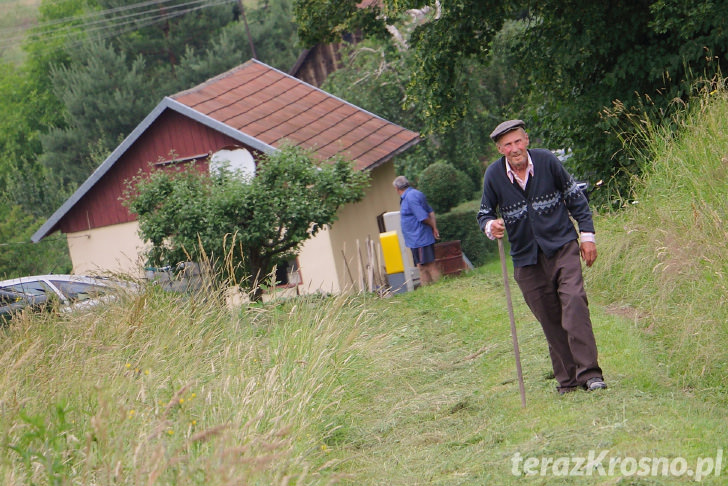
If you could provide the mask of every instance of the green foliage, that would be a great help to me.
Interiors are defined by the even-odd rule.
[[[37,139],[37,129],[32,118],[33,99],[29,97],[32,90],[29,86],[29,80],[19,69],[9,64],[2,63],[0,67],[0,111],[3,115],[0,119],[0,165],[12,160],[38,152],[41,145]],[[3,176],[7,176],[7,171],[2,171]]]
[[[232,7],[223,5],[194,11],[146,27],[138,26],[130,32],[104,40],[109,31],[83,39],[76,39],[64,61],[50,64],[48,71],[55,97],[62,103],[61,118],[46,128],[41,138],[43,145],[42,163],[57,174],[63,183],[73,187],[82,182],[164,96],[190,87],[242,63],[251,56],[246,30],[236,21]],[[261,59],[286,70],[295,60],[296,30],[290,18],[290,3],[285,0],[253,9],[249,16],[252,40]],[[99,8],[123,8],[128,2],[102,2]],[[103,17],[112,32],[117,27],[118,17]],[[177,9],[181,6],[169,4],[166,8]]]
[[[292,20],[290,0],[278,0],[274,2],[264,2],[256,9],[246,9],[250,35],[250,40],[241,22],[234,22],[224,27],[218,36],[212,39],[208,45],[203,48],[188,47],[180,63],[180,68],[176,71],[177,89],[185,89],[200,83],[211,77],[224,72],[244,62],[253,57],[249,42],[253,43],[258,60],[283,71],[288,71],[295,61],[299,53],[297,46],[298,40],[296,27]]]
[[[23,423],[21,427],[23,431],[19,436],[17,441],[7,445],[6,447],[20,456],[27,478],[33,477],[35,468],[39,465],[44,473],[48,485],[63,485],[71,472],[69,466],[80,452],[77,443],[68,436],[71,426],[66,417],[68,413],[65,404],[58,404],[53,408],[50,423],[46,423],[46,418],[42,415],[31,416],[21,410],[19,416]]]
[[[37,161],[37,156],[41,151],[41,131],[49,119],[56,118],[52,111],[56,109],[56,104],[43,93],[39,81],[32,76],[27,66],[23,68],[15,68],[9,65],[2,65],[0,71],[0,111],[3,115],[0,119],[0,191],[9,203],[22,206],[23,210],[37,216],[49,214],[62,203],[66,192],[62,184]]]
[[[449,212],[437,215],[437,222],[442,241],[461,240],[461,249],[474,266],[480,266],[497,257],[498,252],[496,242],[490,240],[481,232],[476,220],[476,216],[480,201],[471,201],[461,205]]]
[[[293,11],[299,27],[298,34],[303,44],[308,47],[312,47],[318,43],[327,43],[340,41],[342,37],[362,29],[382,36],[385,28],[379,16],[379,9],[375,6],[365,9],[357,8],[358,0],[293,0]]]
[[[367,40],[346,50],[342,60],[345,66],[329,76],[323,87],[328,91],[397,124],[416,130],[426,125],[425,116],[421,106],[407,103],[407,85],[415,66],[411,50],[398,49],[396,42]],[[467,116],[442,133],[430,133],[416,147],[399,156],[395,162],[398,173],[405,175],[412,181],[418,180],[422,171],[437,160],[445,160],[466,174],[470,182],[467,195],[476,190],[482,177],[481,158],[488,158],[493,149],[487,131],[481,129],[485,119],[491,117],[488,110],[507,104],[507,99],[500,99],[499,95],[509,96],[504,90],[497,93],[490,90],[491,84],[482,81],[493,76],[478,63],[471,63],[468,68],[471,75],[467,81],[477,95],[472,101],[478,108],[469,112]],[[407,24],[399,26],[405,32]]]
[[[276,0],[274,1],[261,2],[257,8],[249,11],[248,18],[250,33],[256,51],[257,59],[287,73],[294,64],[300,53],[297,28],[293,20],[292,5],[292,0]],[[239,24],[236,31],[240,31]]]
[[[360,200],[368,183],[368,173],[354,171],[350,163],[340,158],[323,163],[314,163],[311,154],[294,147],[286,147],[259,160],[256,176],[248,181],[240,175],[219,170],[208,176],[193,167],[175,173],[155,172],[148,177],[140,176],[128,182],[125,204],[139,217],[140,235],[153,246],[147,256],[151,266],[176,265],[183,261],[211,262],[215,274],[253,289],[260,296],[256,283],[268,275],[274,265],[296,253],[302,243],[336,220],[336,212],[342,205]]]
[[[49,239],[35,244],[30,241],[30,237],[43,221],[42,219],[34,216],[25,211],[19,206],[5,202],[0,204],[0,243],[2,247],[0,254],[0,279],[6,279],[29,275],[52,273],[66,273],[70,271],[71,266],[65,239]]]
[[[153,89],[149,89],[144,59],[138,56],[129,66],[125,55],[117,53],[103,41],[87,43],[72,56],[73,64],[52,68],[51,75],[56,95],[65,107],[63,128],[53,128],[41,137],[44,149],[39,161],[62,177],[63,182],[74,184],[84,180],[143,118],[158,99]]]
[[[418,187],[427,197],[429,203],[437,213],[444,213],[448,211],[463,200],[469,200],[472,195],[472,181],[469,180],[467,175],[449,163],[444,161],[437,161],[426,168],[421,174],[418,180]]]
[[[478,0],[459,0],[441,4],[441,16],[417,27],[412,34],[413,68],[407,87],[407,106],[419,106],[423,113],[423,129],[426,133],[446,131],[478,107],[472,103],[474,92],[468,85],[469,63],[476,62],[500,68],[496,39],[504,29],[513,29],[511,22],[516,20],[521,26],[506,36],[505,53],[517,75],[505,78],[519,96],[507,111],[486,119],[484,130],[487,134],[502,118],[521,118],[526,121],[533,140],[549,149],[571,149],[574,155],[568,162],[575,175],[595,182],[601,178],[624,191],[630,176],[640,172],[633,155],[622,147],[621,140],[631,137],[627,115],[638,110],[657,123],[670,122],[670,114],[679,106],[674,99],[688,100],[695,78],[721,71],[728,52],[728,40],[723,21],[728,11],[726,2],[687,3],[674,0],[646,0],[626,3],[620,2],[562,0],[502,2]],[[410,8],[422,7],[426,1],[383,0],[383,11],[392,19]],[[300,22],[306,24],[310,19],[301,17]],[[336,25],[346,22],[338,19]]]
[[[232,3],[208,4],[201,8],[190,8],[190,4],[184,0],[169,0],[163,5],[134,18],[129,26],[117,10],[111,10],[103,16],[103,32],[117,32],[109,40],[114,49],[132,59],[142,55],[147,67],[148,81],[156,86],[161,86],[163,91],[167,91],[174,83],[175,73],[179,66],[179,61],[188,49],[204,49],[220,32],[223,27],[235,21],[237,6]],[[139,4],[134,0],[98,0],[100,9],[127,9]]]

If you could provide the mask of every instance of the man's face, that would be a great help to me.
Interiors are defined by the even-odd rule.
[[[504,155],[514,170],[524,170],[528,165],[528,156],[526,150],[529,144],[529,140],[528,136],[524,130],[520,128],[511,131],[501,136],[497,143],[497,148],[500,153]]]

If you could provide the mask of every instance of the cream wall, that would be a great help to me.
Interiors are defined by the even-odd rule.
[[[336,270],[334,251],[332,246],[330,229],[323,229],[314,237],[306,241],[298,255],[299,271],[302,281],[299,287],[299,293],[339,293],[341,288]]]
[[[371,178],[371,184],[364,199],[358,203],[347,205],[339,211],[337,220],[331,228],[331,240],[335,255],[335,262],[338,278],[342,285],[351,285],[351,280],[348,274],[341,251],[344,250],[351,271],[355,279],[359,278],[358,269],[357,240],[359,240],[362,255],[366,262],[366,255],[365,242],[368,237],[379,243],[379,228],[377,222],[377,216],[386,212],[399,210],[399,197],[393,186],[392,182],[396,176],[393,162],[388,162],[370,172]]]
[[[144,247],[143,243],[137,234],[138,222],[123,223],[75,233],[66,234],[74,274],[122,273],[138,277],[143,276],[143,265],[140,256]]]
[[[299,289],[301,293],[326,292],[336,293],[344,290],[353,289],[358,290],[358,281],[365,276],[359,275],[359,265],[357,247],[358,239],[362,256],[366,260],[366,251],[365,244],[367,237],[379,242],[379,230],[376,216],[388,211],[397,211],[399,207],[399,198],[392,185],[395,175],[393,163],[387,163],[370,172],[371,183],[363,200],[357,203],[347,205],[339,210],[337,221],[329,229],[320,231],[315,238],[305,242],[298,256],[301,275],[303,282]]]

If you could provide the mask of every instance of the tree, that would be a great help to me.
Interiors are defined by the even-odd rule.
[[[370,39],[344,49],[342,57],[343,67],[329,75],[323,86],[325,90],[386,119],[411,129],[420,130],[426,125],[424,107],[406,103],[408,83],[415,68],[415,61],[411,51],[398,45],[390,39],[378,40]],[[467,67],[471,75],[467,79],[473,90],[472,104],[479,107],[468,112],[463,119],[437,133],[425,134],[424,141],[396,159],[397,172],[404,175],[414,182],[418,182],[423,171],[438,160],[445,160],[467,175],[469,182],[468,187],[461,187],[468,198],[475,192],[481,181],[483,169],[481,159],[489,159],[494,152],[493,144],[482,127],[486,119],[497,116],[501,108],[509,102],[508,94],[495,92],[482,80],[492,78],[493,71],[485,72],[481,64],[474,62]],[[401,30],[406,31],[406,23]]]
[[[46,128],[42,134],[43,152],[40,160],[72,188],[82,182],[164,96],[186,89],[236,66],[251,57],[246,35],[241,23],[235,22],[235,13],[230,5],[187,11],[183,2],[166,3],[164,9],[155,8],[129,25],[124,25],[117,9],[137,9],[139,4],[132,4],[127,0],[102,0],[99,6],[106,9],[102,20],[93,15],[91,21],[108,27],[99,33],[98,26],[88,25],[91,34],[86,38],[71,37],[74,47],[62,62],[51,66],[50,75],[54,97],[62,103],[61,119]],[[263,59],[269,59],[281,66],[291,66],[295,58],[295,27],[290,18],[289,0],[280,0],[274,4],[261,6],[250,14],[253,39]],[[143,21],[156,19],[158,14],[164,21],[147,25]]]
[[[37,274],[54,273],[66,273],[72,268],[65,238],[47,239],[40,243],[31,243],[30,236],[40,226],[42,220],[24,211],[20,206],[0,200],[0,242],[2,246],[0,253],[0,279],[6,279]]]
[[[318,43],[329,43],[339,41],[342,36],[360,30],[384,35],[385,27],[380,16],[379,8],[376,2],[370,7],[366,9],[358,8],[358,0],[293,0],[293,12],[298,25],[298,34],[303,45],[311,47]]]
[[[144,117],[159,99],[156,92],[148,87],[144,58],[138,57],[129,64],[124,53],[119,54],[103,41],[85,43],[74,55],[72,64],[52,69],[52,77],[56,95],[65,106],[63,127],[54,127],[41,137],[44,150],[40,159],[43,164],[63,177],[63,182],[72,186],[83,181]]]
[[[293,65],[299,52],[296,25],[293,23],[290,0],[278,0],[274,2],[263,2],[256,8],[246,12],[252,42],[259,60],[285,72]],[[186,89],[216,75],[224,72],[246,61],[252,57],[249,40],[246,31],[240,22],[234,22],[224,27],[217,37],[213,38],[204,48],[188,47],[180,63],[180,67],[176,73],[178,89]]]
[[[128,182],[125,203],[132,212],[138,215],[141,237],[152,245],[147,256],[149,264],[155,266],[176,265],[181,262],[210,260],[217,278],[241,283],[251,289],[254,299],[260,298],[262,289],[254,284],[270,273],[274,265],[288,259],[300,249],[302,243],[336,220],[337,211],[342,205],[360,200],[368,183],[368,173],[354,171],[350,163],[341,158],[316,164],[311,154],[295,147],[285,147],[260,159],[255,177],[246,180],[242,175],[225,171],[216,171],[209,175],[191,167],[172,173],[157,171],[148,176],[140,176]]]
[[[622,173],[630,174],[639,170],[629,153],[622,150],[621,138],[629,135],[630,125],[625,123],[630,113],[647,116],[658,122],[669,121],[676,99],[688,100],[696,77],[722,72],[728,59],[728,37],[723,20],[728,13],[728,3],[711,1],[645,0],[626,2],[619,0],[548,0],[540,1],[454,0],[442,3],[440,16],[417,27],[411,37],[415,69],[407,88],[407,103],[425,107],[425,132],[440,132],[462,119],[471,109],[472,92],[466,84],[468,63],[474,60],[487,62],[497,35],[509,21],[522,22],[523,30],[512,47],[512,58],[521,75],[516,79],[519,97],[509,115],[526,119],[533,139],[551,149],[570,148],[574,155],[568,161],[577,176],[606,179]],[[352,4],[357,0],[300,0],[315,12],[297,18],[305,32],[317,32],[306,24],[323,12],[329,12],[332,4]],[[391,19],[410,9],[430,3],[422,0],[383,0],[383,13]],[[340,6],[323,25],[331,32],[340,32],[350,21],[349,9]]]
[[[141,56],[145,61],[150,82],[155,86],[166,90],[175,85],[174,80],[180,60],[188,49],[204,49],[215,39],[226,25],[235,22],[237,5],[229,2],[190,2],[183,0],[170,0],[163,2],[138,2],[134,0],[98,0],[99,8],[104,9],[102,34],[108,37],[115,50],[126,55],[131,59]]]

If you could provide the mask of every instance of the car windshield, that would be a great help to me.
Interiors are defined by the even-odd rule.
[[[52,290],[43,282],[39,280],[35,280],[33,281],[28,281],[15,284],[4,287],[2,289],[28,294],[35,296],[53,295]]]
[[[106,294],[109,292],[109,288],[104,286],[90,283],[70,281],[63,281],[51,280],[51,283],[57,287],[69,300],[76,301],[81,301],[98,297]]]

